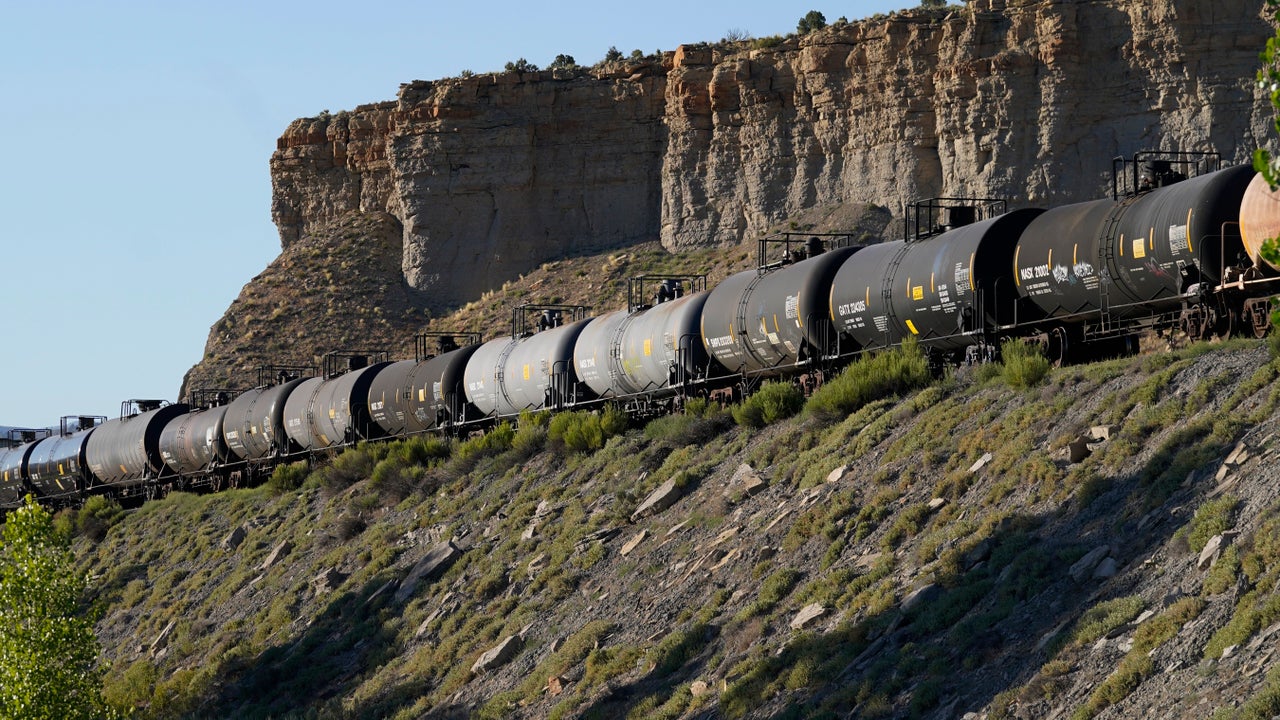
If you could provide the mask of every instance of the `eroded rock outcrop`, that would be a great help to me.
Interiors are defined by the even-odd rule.
[[[1059,203],[1095,196],[1109,178],[1109,158],[1147,148],[1214,150],[1241,161],[1265,131],[1266,117],[1251,80],[1268,32],[1256,2],[1245,0],[974,0],[965,9],[915,10],[833,27],[756,51],[741,45],[689,45],[650,62],[589,71],[510,72],[402,85],[398,99],[291,124],[272,159],[273,213],[285,248],[345,213],[383,211],[398,218],[403,228],[402,278],[433,306],[455,306],[553,257],[660,237],[668,249],[740,241],[817,206],[869,202],[899,212],[904,201],[936,195],[1008,196],[1016,203]]]

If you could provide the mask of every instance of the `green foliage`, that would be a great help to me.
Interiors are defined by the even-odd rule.
[[[0,689],[0,717],[24,720],[99,718],[106,712],[101,693],[101,671],[97,668],[98,645],[93,633],[93,621],[78,602],[87,581],[73,571],[73,559],[67,539],[54,531],[52,517],[28,495],[25,505],[9,514],[4,527],[4,544],[0,551]]]
[[[1239,505],[1239,500],[1233,496],[1225,495],[1218,498],[1207,501],[1198,508],[1187,529],[1187,542],[1192,552],[1199,553],[1211,538],[1233,527],[1235,511]]]
[[[310,472],[308,461],[301,460],[296,462],[276,465],[266,486],[275,494],[282,494],[300,488]]]
[[[799,20],[797,27],[797,33],[803,35],[813,31],[821,29],[827,26],[827,22],[823,13],[816,10],[812,10]]]
[[[331,495],[339,493],[356,482],[368,478],[371,474],[375,465],[373,456],[368,448],[364,446],[358,446],[346,450],[336,457],[330,465],[322,469],[320,474],[323,488]]]
[[[1040,384],[1051,368],[1051,363],[1036,347],[1017,339],[1009,339],[1004,341],[1001,348],[1002,366],[1002,375],[1006,383],[1013,388],[1029,388]]]
[[[563,412],[552,417],[546,435],[553,445],[577,453],[585,453],[601,449],[608,439],[625,431],[627,420],[624,412],[610,405],[601,413],[583,411]]]
[[[1089,609],[1076,623],[1070,634],[1070,644],[1077,647],[1089,644],[1106,635],[1116,628],[1130,622],[1142,612],[1145,603],[1137,595],[1118,598],[1100,603]]]
[[[1257,86],[1265,91],[1273,108],[1272,128],[1280,133],[1280,28],[1268,40],[1261,57],[1262,65],[1257,74]],[[1280,187],[1280,157],[1274,156],[1265,148],[1259,148],[1254,151],[1253,166],[1263,176],[1273,191]],[[1272,263],[1280,263],[1280,245],[1275,238],[1266,238],[1260,250],[1261,257]],[[1271,17],[1273,26],[1280,27],[1280,0],[1266,0],[1266,10]],[[1273,313],[1273,325],[1275,322],[1275,313]]]
[[[841,418],[874,401],[908,392],[928,385],[932,380],[927,358],[913,337],[897,348],[861,357],[842,371],[838,376],[819,387],[809,399],[805,406],[806,413],[828,422]]]
[[[624,57],[621,51],[620,52],[616,46],[610,46],[603,59],[604,63],[620,62]]]
[[[549,66],[552,69],[576,69],[578,66],[573,56],[565,54],[557,54],[555,58]]]
[[[105,496],[96,495],[87,499],[76,515],[76,524],[79,534],[97,543],[106,537],[107,532],[124,518],[125,512],[118,502]]]
[[[783,381],[771,381],[763,384],[758,391],[733,408],[732,413],[735,420],[741,426],[758,429],[796,414],[804,406],[804,396],[800,389],[792,383]]]
[[[468,439],[459,445],[454,455],[461,460],[475,459],[480,457],[496,455],[511,449],[515,435],[515,431],[511,424],[506,422],[502,422],[484,434]]]
[[[512,71],[525,72],[537,72],[540,68],[535,64],[531,63],[522,57],[514,61],[508,61],[503,68],[508,72]]]

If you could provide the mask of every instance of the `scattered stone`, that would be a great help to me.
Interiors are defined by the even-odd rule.
[[[526,573],[530,576],[534,576],[544,568],[544,562],[546,558],[546,553],[540,553],[528,562],[526,569]]]
[[[664,537],[669,537],[683,529],[689,522],[689,520],[685,520],[669,528]]]
[[[562,693],[567,682],[562,676],[554,675],[548,678],[547,686],[547,691],[550,696],[557,696]]]
[[[979,471],[994,458],[991,453],[987,452],[982,455],[969,469],[968,473],[975,473]]]
[[[348,576],[340,572],[335,568],[329,568],[313,578],[311,582],[313,589],[317,595],[331,592],[339,587]]]
[[[741,463],[729,481],[725,492],[725,496],[748,497],[753,496],[765,488],[766,484],[756,471],[747,464]]]
[[[167,624],[158,635],[151,644],[149,648],[151,656],[155,657],[166,648],[168,640],[175,628],[177,620],[173,619]]]
[[[935,497],[929,501],[928,506],[930,512],[935,512],[944,506],[947,502],[946,498],[940,497]]]
[[[1104,579],[1112,577],[1117,573],[1118,569],[1117,561],[1113,557],[1108,556],[1097,565],[1092,573],[1092,577],[1096,579]]]
[[[1198,569],[1205,570],[1211,567],[1218,559],[1234,537],[1236,533],[1232,532],[1228,532],[1213,536],[1206,544],[1199,555],[1197,565]]]
[[[1215,480],[1218,482],[1222,482],[1225,477],[1227,476],[1230,471],[1231,466],[1225,463],[1221,465],[1215,476]]]
[[[510,635],[496,646],[482,654],[475,662],[471,668],[472,673],[483,673],[501,666],[510,661],[523,647],[523,642],[518,635]]]
[[[682,491],[676,485],[673,479],[669,479],[652,492],[631,516],[631,521],[635,522],[646,517],[660,513],[672,505],[680,498]]]
[[[394,597],[395,603],[403,603],[416,591],[419,583],[425,579],[429,579],[448,569],[461,555],[461,550],[454,545],[452,541],[448,541],[431,549],[412,569],[401,583]]]
[[[649,532],[646,528],[642,530],[625,543],[620,550],[620,555],[625,557],[637,548],[643,541],[649,537]]]
[[[834,469],[827,475],[826,480],[827,483],[836,483],[843,479],[846,474],[849,470],[849,465],[845,464]]]
[[[990,555],[992,548],[992,542],[985,538],[975,545],[963,556],[963,560],[966,570],[970,570],[980,563],[986,560]]]
[[[1225,465],[1241,465],[1248,457],[1247,445],[1241,440],[1227,457],[1224,462]]]
[[[536,519],[530,521],[530,522],[519,538],[523,541],[529,541],[534,538],[539,523],[538,523]]]
[[[272,567],[281,559],[289,554],[293,547],[291,541],[285,540],[275,546],[271,552],[258,568],[261,572],[268,570]]]
[[[1089,446],[1089,438],[1085,436],[1081,435],[1068,444],[1069,459],[1072,464],[1082,462],[1092,454],[1092,450]]]
[[[247,534],[245,526],[241,525],[232,530],[221,542],[222,549],[227,552],[233,552],[242,544]]]
[[[1088,435],[1092,443],[1097,444],[1105,442],[1109,440],[1113,433],[1117,430],[1116,426],[1106,425],[1101,426],[1094,426],[1090,428]]]
[[[690,694],[695,697],[700,697],[710,692],[710,687],[705,681],[697,680],[690,683]]]
[[[374,592],[365,602],[365,606],[372,605],[376,599],[380,597],[392,587],[395,585],[396,581],[394,578],[387,581]]]
[[[825,615],[827,611],[825,607],[818,603],[813,603],[801,609],[797,615],[793,617],[789,624],[790,628],[794,630],[800,630]]]
[[[760,561],[766,561],[771,559],[777,555],[778,548],[773,546],[761,546],[757,552],[757,559]]]
[[[792,512],[791,509],[786,509],[780,514],[763,529],[767,532],[772,529]]]
[[[1133,622],[1134,625],[1139,625],[1141,624],[1155,615],[1155,611],[1149,609],[1143,611]]]
[[[924,605],[936,599],[942,592],[942,588],[937,583],[929,583],[910,592],[902,601],[900,606],[903,613],[910,613],[915,609]]]
[[[1223,649],[1221,656],[1222,660],[1228,659],[1237,649],[1239,645],[1230,645]]]
[[[699,548],[704,549],[714,547],[736,536],[739,532],[740,528],[736,526],[732,526],[723,531],[705,548]]]
[[[1083,583],[1086,579],[1090,577],[1094,570],[1110,553],[1110,549],[1108,545],[1101,545],[1088,553],[1070,567],[1069,574],[1077,583]]]
[[[709,571],[713,572],[720,569],[741,554],[741,550],[737,548],[736,548],[725,555],[709,569]]]
[[[534,518],[542,518],[550,514],[554,510],[548,500],[542,500],[535,510]]]

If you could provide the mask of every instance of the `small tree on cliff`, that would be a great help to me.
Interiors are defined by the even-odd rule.
[[[12,512],[5,521],[0,557],[0,716],[17,720],[93,719],[107,716],[101,696],[101,672],[97,669],[98,648],[91,622],[79,601],[86,586],[85,579],[75,573],[68,539],[55,531],[52,516],[28,495],[24,506]]]
[[[797,29],[798,34],[803,35],[816,30],[826,27],[827,23],[824,14],[816,10],[811,10],[805,16],[801,18],[798,24]]]
[[[1277,29],[1275,34],[1269,39],[1261,56],[1263,65],[1257,74],[1258,86],[1267,92],[1274,111],[1271,125],[1280,134],[1280,0],[1266,0],[1266,9]],[[1280,157],[1272,156],[1270,152],[1264,148],[1257,148],[1254,154],[1254,166],[1275,190],[1280,185]]]
[[[573,56],[565,54],[558,54],[549,66],[552,69],[573,69],[578,67],[578,66]]]

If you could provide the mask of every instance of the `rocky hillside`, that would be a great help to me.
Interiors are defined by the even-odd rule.
[[[923,717],[928,718],[1269,718],[1280,711],[1280,675],[1273,652],[1280,619],[1275,583],[1280,576],[1279,370],[1258,340],[1176,348],[1156,345],[1144,356],[1053,370],[1041,381],[995,365],[964,371],[895,397],[870,393],[832,413],[832,398],[813,399],[800,415],[756,428],[734,424],[732,413],[705,407],[624,430],[609,416],[564,415],[462,442],[422,440],[361,447],[326,465],[278,473],[271,486],[205,496],[175,495],[123,517],[97,543],[82,537],[76,548],[97,589],[112,701],[138,708],[138,717],[665,718]],[[851,377],[865,381],[912,377],[908,364],[855,365]]]
[[[807,35],[690,45],[646,58],[573,69],[494,73],[402,84],[397,99],[294,122],[286,129],[271,160],[273,218],[280,231],[283,256],[249,286],[211,333],[205,358],[191,373],[198,382],[234,376],[251,358],[316,355],[336,348],[330,342],[361,327],[384,332],[361,341],[406,348],[428,309],[437,315],[471,302],[551,260],[659,242],[668,250],[739,245],[780,226],[852,231],[847,209],[871,206],[896,217],[910,200],[941,195],[1005,197],[1018,204],[1054,204],[1099,196],[1110,177],[1110,158],[1149,148],[1220,151],[1228,161],[1241,161],[1267,132],[1266,104],[1252,86],[1259,52],[1270,32],[1254,0],[972,0],[961,8],[905,10],[888,16],[840,23]],[[310,301],[279,291],[295,285],[332,289],[323,314],[298,317],[312,332],[273,349],[268,342],[241,342],[249,331],[284,342],[274,327],[277,312],[294,313]],[[347,250],[351,227],[372,228],[366,240],[381,270],[351,296],[342,292],[360,279],[323,256]]]

